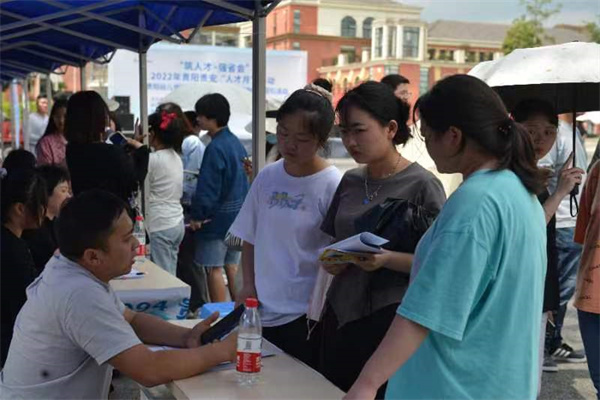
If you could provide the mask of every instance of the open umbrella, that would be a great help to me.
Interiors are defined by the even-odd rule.
[[[516,50],[499,60],[480,63],[471,70],[468,74],[479,78],[495,89],[510,111],[522,100],[529,98],[540,98],[548,101],[553,104],[558,113],[593,111],[600,110],[600,44],[579,42],[573,42],[565,44]]]
[[[573,121],[575,121],[577,112],[600,110],[600,44],[579,42],[565,44],[516,50],[499,60],[482,63],[473,68],[468,74],[483,80],[499,94],[510,112],[520,101],[531,98],[543,99],[552,103],[558,113],[573,112]],[[575,165],[576,124],[573,122],[573,164]],[[577,186],[572,193],[572,201],[578,190]]]

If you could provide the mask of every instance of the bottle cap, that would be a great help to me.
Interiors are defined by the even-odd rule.
[[[143,221],[143,216],[138,214],[135,218],[136,221]]]
[[[257,308],[258,306],[258,300],[255,298],[247,298],[245,302],[245,306],[248,308]]]

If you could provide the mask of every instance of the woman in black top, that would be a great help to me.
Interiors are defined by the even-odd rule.
[[[109,124],[109,111],[105,103],[99,94],[93,91],[82,91],[71,96],[68,102],[65,126],[65,135],[68,142],[66,156],[68,168],[71,176],[72,189],[74,195],[90,189],[101,189],[113,193],[128,203],[133,209],[135,204],[135,196],[139,188],[143,183],[147,173],[149,156],[149,148],[136,141],[129,139],[127,143],[135,149],[129,153],[124,146],[105,143],[105,132]]]
[[[59,215],[61,207],[65,200],[71,197],[70,180],[68,172],[65,168],[57,165],[45,165],[37,168],[37,171],[44,181],[46,185],[48,200],[48,204],[44,220],[40,228],[35,230],[28,230],[24,232],[22,237],[27,242],[36,267],[39,272],[43,271],[45,265],[50,259],[58,248],[58,243],[54,226],[55,218]]]
[[[12,337],[14,323],[18,313],[26,300],[26,294],[25,290],[38,274],[26,242],[20,238],[24,229],[34,229],[39,228],[47,206],[47,195],[44,181],[32,168],[20,169],[11,168],[2,180],[1,185],[1,219],[2,225],[0,229],[0,294],[1,298],[0,307],[1,311],[0,318],[0,355],[2,366],[5,362]]]
[[[432,173],[402,157],[395,146],[407,143],[410,136],[407,124],[410,106],[395,97],[389,87],[381,83],[367,82],[347,93],[337,104],[343,143],[356,162],[366,165],[346,172],[340,183],[321,227],[323,231],[333,237],[336,242],[365,231],[373,232],[389,240],[381,254],[366,255],[354,264],[322,265],[329,273],[335,275],[327,294],[322,326],[321,373],[343,391],[349,390],[365,364],[385,335],[408,286],[412,258],[416,244],[441,208],[445,200],[444,190],[440,182]],[[385,232],[370,228],[384,223],[383,214],[394,214],[384,222],[389,228]],[[381,387],[378,397],[383,397],[385,389]]]

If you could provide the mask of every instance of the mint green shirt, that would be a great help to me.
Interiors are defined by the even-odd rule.
[[[546,234],[544,213],[536,197],[528,192],[514,173],[507,170],[497,172],[487,170],[473,173],[447,201],[436,221],[421,240],[415,254],[410,286],[397,313],[429,329],[429,334],[416,352],[389,380],[386,399],[536,399],[538,368],[537,364],[546,259]]]

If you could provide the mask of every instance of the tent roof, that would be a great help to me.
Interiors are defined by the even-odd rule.
[[[79,0],[32,0],[28,1],[6,0],[0,4],[0,79],[6,80],[32,72],[48,73],[66,64],[79,66],[88,62],[109,62],[111,53],[119,48],[143,53],[156,41],[162,40],[178,43],[188,42],[189,38],[183,37],[180,32],[194,28],[193,35],[203,26],[212,26],[250,20],[256,16],[255,0],[92,0],[83,2]],[[279,1],[263,0],[260,4],[262,13],[265,7],[271,10]]]

